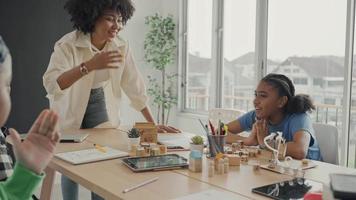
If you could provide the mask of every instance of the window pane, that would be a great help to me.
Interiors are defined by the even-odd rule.
[[[305,93],[311,95],[317,108],[312,115],[313,122],[327,123],[338,127],[340,136],[342,127],[342,108],[344,73],[344,60],[347,0],[269,0],[268,35],[268,59],[274,62],[268,62],[267,72],[281,73],[286,75],[293,80],[296,88],[296,93]],[[339,145],[341,141],[339,136]]]
[[[224,66],[223,89],[223,108],[232,108],[246,111],[253,108],[252,104],[253,92],[255,88],[256,78],[256,70],[254,66],[255,60],[254,50],[255,46],[255,31],[256,9],[256,1],[246,0],[225,0],[224,5]]]
[[[209,106],[210,97],[209,92],[210,85],[212,78],[213,61],[212,56],[212,0],[188,0],[188,59],[187,74],[186,103],[186,109],[190,109],[198,111],[207,111]]]
[[[354,53],[353,59],[352,84],[351,104],[350,124],[350,131],[349,150],[349,167],[353,167],[356,168],[356,59],[355,55],[356,49],[355,40],[356,38],[354,38],[354,45],[353,49]]]

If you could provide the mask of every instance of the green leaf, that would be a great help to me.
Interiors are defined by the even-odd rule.
[[[175,89],[178,88],[175,86],[177,74],[171,75],[164,73],[166,68],[175,61],[175,55],[177,46],[176,42],[175,33],[175,29],[176,25],[173,20],[173,16],[171,15],[164,17],[157,13],[153,15],[145,17],[145,23],[148,27],[148,31],[145,36],[144,47],[145,54],[144,55],[145,61],[149,64],[155,69],[161,72],[160,81],[148,75],[149,85],[147,92],[152,98],[154,105],[161,109],[160,113],[166,113],[165,110],[169,109],[178,102],[176,93]],[[166,81],[162,83],[162,80],[166,80]]]

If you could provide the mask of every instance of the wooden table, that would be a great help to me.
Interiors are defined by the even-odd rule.
[[[42,188],[41,199],[50,199],[51,189],[53,182],[54,170],[64,174],[88,189],[102,196],[107,199],[137,199],[141,198],[150,199],[170,199],[211,189],[222,191],[236,195],[236,199],[267,199],[267,198],[251,192],[252,188],[286,180],[291,179],[290,176],[284,175],[261,169],[255,173],[250,165],[242,164],[238,167],[230,167],[229,174],[215,175],[210,178],[207,173],[207,158],[203,159],[203,173],[193,173],[186,169],[168,171],[137,173],[132,172],[117,159],[75,166],[55,158],[54,157],[47,170],[47,175]],[[58,145],[57,152],[62,152],[82,149],[92,147],[94,143],[111,147],[126,151],[128,141],[125,133],[112,129],[93,130],[77,131],[90,133],[88,139],[79,144],[67,143]],[[305,177],[312,180],[329,185],[329,173],[343,173],[356,174],[356,170],[321,162],[316,162],[318,166],[315,168],[306,170]],[[136,184],[153,177],[159,176],[159,180],[134,191],[124,194],[122,190]],[[176,152],[183,156],[188,157],[189,152]],[[263,156],[259,158],[262,162],[266,162],[268,156]]]
[[[135,173],[121,163],[121,159],[116,159],[80,165],[72,165],[57,158],[53,158],[46,171],[47,175],[42,186],[41,193],[41,200],[51,199],[52,188],[55,171],[58,171],[89,190],[98,194],[108,200],[115,199],[171,199],[199,192],[210,189],[213,189],[230,193],[238,199],[247,199],[242,196],[224,189],[218,188],[209,184],[187,177],[172,171],[163,171],[153,172]],[[127,137],[121,131],[110,129],[102,129],[98,130],[86,130],[77,132],[90,132],[90,136],[82,143],[59,143],[56,152],[64,152],[83,149],[92,147],[94,143],[127,151]],[[133,191],[126,193],[122,193],[123,190],[153,177],[159,177],[159,180]]]
[[[222,189],[226,189],[233,192],[237,193],[247,198],[254,199],[269,199],[257,194],[251,192],[253,188],[292,179],[292,177],[288,175],[280,174],[273,172],[267,170],[261,169],[257,171],[253,171],[252,166],[243,163],[239,166],[229,166],[229,174],[217,175],[216,174],[212,177],[208,177],[208,159],[204,157],[203,160],[203,169],[202,173],[194,173],[187,170],[175,170],[175,172],[186,176],[209,184]],[[331,173],[339,173],[356,174],[356,170],[354,169],[339,166],[322,162],[316,161],[312,161],[317,164],[317,167],[311,169],[305,170],[305,178],[318,182],[322,183],[323,185],[328,187],[330,182],[329,175]],[[181,152],[177,154],[179,154],[182,156],[187,157],[189,153],[187,152]],[[260,158],[262,164],[266,163],[267,159],[265,158]]]

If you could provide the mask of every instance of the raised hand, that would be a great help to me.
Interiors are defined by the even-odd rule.
[[[85,64],[89,71],[95,70],[106,69],[114,68],[118,68],[118,63],[123,62],[123,58],[122,53],[119,53],[119,51],[105,51],[107,52],[102,52],[95,54],[93,58],[92,58],[88,61]]]
[[[267,120],[263,119],[259,120],[257,120],[253,125],[252,129],[252,133],[256,135],[258,143],[260,144],[264,144],[264,139],[268,134],[268,129]]]
[[[32,126],[27,135],[26,139],[22,142],[18,133],[15,129],[10,129],[10,139],[13,145],[16,157],[18,162],[29,169],[38,174],[42,173],[50,161],[53,156],[55,148],[60,136],[57,130],[58,117],[56,113],[48,110],[43,110],[40,114]]]

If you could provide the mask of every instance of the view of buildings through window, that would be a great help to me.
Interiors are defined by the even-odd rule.
[[[270,0],[268,10],[268,28],[267,59],[275,62],[267,65],[267,73],[281,73],[286,75],[293,81],[297,93],[309,94],[315,102],[316,110],[311,114],[313,122],[325,123],[337,126],[339,133],[339,152],[341,152],[342,130],[344,87],[344,66],[346,22],[347,1],[323,0],[315,0],[311,1],[305,0]],[[356,123],[350,123],[351,130],[356,129]],[[355,142],[356,138],[351,136],[350,142]]]
[[[214,64],[212,57],[212,47],[213,5],[213,0],[195,0],[193,1],[188,1],[188,40],[187,44],[188,58],[187,75],[188,73],[187,82],[187,90],[186,92],[187,96],[185,104],[187,109],[191,109],[197,111],[203,111],[208,110],[209,100],[214,97],[209,96],[209,92],[212,78],[212,71]]]
[[[254,88],[257,81],[255,62],[255,56],[254,52],[255,46],[256,11],[256,1],[244,1],[226,0],[224,3],[224,37],[223,52],[224,56],[223,75],[223,92],[222,107],[227,108],[232,108],[247,111],[253,109],[251,101],[254,96]]]
[[[339,133],[342,133],[342,109],[344,94],[344,64],[347,0],[269,0],[268,7],[267,69],[267,73],[279,73],[287,75],[293,82],[296,88],[296,93],[302,93],[309,94],[314,101],[316,108],[312,115],[313,122],[327,123],[338,127]],[[223,49],[223,88],[222,107],[248,111],[253,109],[252,100],[257,81],[254,50],[255,46],[256,12],[256,1],[244,0],[225,0],[223,17],[224,21],[223,34],[224,38]],[[188,1],[188,39],[188,83],[186,100],[186,108],[192,110],[200,112],[209,110],[210,101],[217,97],[210,95],[213,87],[212,82],[214,70],[217,66],[212,52],[217,50],[212,48],[214,28],[213,19],[213,1],[198,0]],[[351,165],[355,164],[356,122],[356,76],[353,76],[352,101],[350,131],[351,129],[350,148]]]

